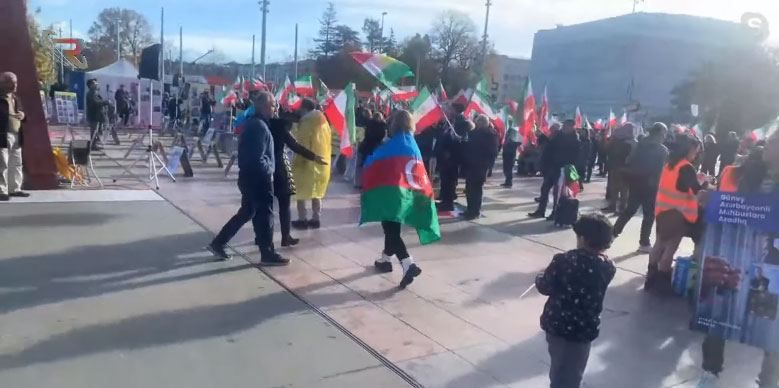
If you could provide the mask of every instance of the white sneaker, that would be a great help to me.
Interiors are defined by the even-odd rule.
[[[705,371],[701,377],[695,388],[717,388],[718,377],[711,372]]]
[[[637,251],[639,253],[643,254],[647,254],[651,253],[652,249],[653,249],[652,245],[640,245]]]

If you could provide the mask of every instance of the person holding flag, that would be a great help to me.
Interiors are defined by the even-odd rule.
[[[499,138],[497,133],[490,123],[489,119],[486,115],[482,114],[476,117],[476,128],[469,133],[468,140],[465,145],[466,193],[467,205],[467,210],[464,215],[464,220],[472,220],[477,219],[480,215],[483,197],[483,188],[490,169],[494,164],[498,154],[499,142]]]
[[[422,244],[429,244],[440,240],[441,234],[433,196],[433,189],[431,181],[424,167],[421,154],[413,137],[415,126],[411,112],[400,110],[391,118],[389,129],[389,139],[376,149],[365,161],[362,180],[361,209],[360,225],[371,222],[381,222],[384,233],[384,248],[380,257],[374,264],[377,271],[385,273],[393,270],[391,260],[393,256],[399,260],[403,270],[403,275],[399,288],[403,289],[413,282],[422,272],[409,253],[401,236],[401,228],[404,224],[415,228]]]
[[[513,186],[514,166],[516,163],[517,155],[517,151],[521,145],[518,127],[513,126],[513,121],[509,116],[506,128],[506,133],[504,141],[502,153],[503,165],[503,170],[505,178],[505,182],[501,186],[505,188],[510,188]]]

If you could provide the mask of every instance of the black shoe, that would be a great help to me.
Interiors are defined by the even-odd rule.
[[[539,203],[541,202],[541,198],[539,197],[535,197],[534,200],[535,203]]]
[[[225,250],[223,246],[215,246],[213,242],[204,248],[207,250],[215,256],[218,260],[222,261],[226,261],[231,259],[231,255],[228,254]]]
[[[30,197],[30,194],[22,191],[18,191],[9,194],[9,197],[16,197],[25,198]]]
[[[601,209],[599,210],[603,213],[614,213],[617,211],[616,207],[613,207],[609,206]]]
[[[549,221],[554,221],[555,219],[555,214],[553,211],[547,218],[546,216],[546,220]]]
[[[471,221],[479,218],[480,216],[480,214],[476,213],[469,213],[467,212],[463,214],[463,219],[467,221]]]
[[[388,273],[393,272],[393,267],[391,262],[389,261],[381,261],[377,260],[374,262],[374,266],[377,272],[382,273]]]
[[[287,259],[275,252],[271,253],[262,255],[259,265],[262,266],[285,266],[289,264],[289,259]]]
[[[414,278],[420,275],[422,271],[416,264],[411,264],[408,269],[405,273],[400,283],[399,288],[404,289],[414,281]]]
[[[513,185],[508,183],[504,183],[500,185],[502,186],[500,187],[507,188],[512,188]]]
[[[437,211],[444,212],[449,212],[454,211],[454,207],[455,206],[451,205],[444,204],[440,202],[436,204]]]
[[[308,228],[313,229],[319,229],[321,225],[319,220],[311,220],[309,221],[308,222]]]
[[[299,239],[289,236],[285,238],[283,237],[281,242],[281,246],[283,247],[287,247],[294,246],[298,244],[300,240]]]
[[[5,202],[10,200],[10,199],[9,195],[5,194],[0,194],[0,201],[1,201]]]
[[[308,221],[306,220],[296,220],[291,222],[291,226],[296,229],[303,230],[308,229],[309,225]]]
[[[545,212],[537,211],[536,212],[530,213],[529,212],[528,217],[533,218],[539,219],[545,217]]]

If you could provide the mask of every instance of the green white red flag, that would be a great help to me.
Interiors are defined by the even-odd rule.
[[[523,105],[523,119],[522,134],[526,137],[532,132],[534,133],[537,122],[536,101],[532,87],[532,83],[528,78],[528,82]]]
[[[608,121],[607,126],[609,130],[614,129],[617,127],[617,119],[615,114],[611,108],[610,109],[609,117]]]
[[[320,80],[319,83],[319,87],[317,95],[317,99],[320,105],[324,106],[327,102],[330,99],[331,95],[329,88],[327,87],[325,83]]]
[[[547,90],[546,85],[544,89],[544,94],[542,100],[542,104],[540,110],[540,123],[539,128],[541,132],[547,136],[551,135],[550,134],[550,129],[549,106]]]
[[[295,86],[290,80],[288,76],[286,76],[284,85],[277,90],[275,97],[278,103],[283,107],[288,107],[288,103],[289,95],[295,92]]]
[[[441,102],[448,101],[448,97],[445,89],[440,81],[439,80],[438,95],[437,97],[439,102]]]
[[[582,128],[583,126],[583,117],[579,106],[576,107],[574,127],[575,128]]]
[[[779,128],[779,116],[764,126],[760,128],[756,129],[751,132],[751,137],[756,141],[766,140],[775,134]]]
[[[359,52],[355,52],[351,54],[352,58],[383,84],[390,89],[394,89],[401,79],[414,76],[413,72],[408,65],[389,56],[382,54]]]
[[[425,86],[410,107],[411,112],[415,120],[416,126],[416,134],[420,133],[426,129],[436,124],[444,118],[444,112],[436,99]]]
[[[295,91],[299,96],[308,97],[314,97],[316,93],[313,83],[311,75],[306,75],[298,78],[295,82]]]
[[[340,153],[348,157],[352,157],[354,153],[354,149],[357,141],[356,136],[355,113],[355,87],[354,83],[348,83],[346,87],[333,97],[324,112],[331,125],[335,130],[340,140]]]

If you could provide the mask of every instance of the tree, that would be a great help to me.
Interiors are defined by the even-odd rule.
[[[433,87],[437,86],[440,79],[439,70],[437,64],[433,59],[432,53],[433,53],[431,40],[428,35],[423,35],[418,34],[406,40],[402,45],[400,54],[398,59],[412,67],[417,78],[421,81],[420,86],[425,85]]]
[[[311,50],[310,54],[314,57],[317,57],[321,55],[328,56],[337,51],[334,41],[336,31],[337,19],[337,15],[334,3],[329,1],[328,6],[319,20],[320,24],[320,28],[318,33],[319,37],[313,40],[316,44],[315,48]]]
[[[382,51],[386,54],[392,57],[396,57],[398,54],[398,44],[394,34],[394,31],[391,27],[389,35],[386,39],[385,37],[382,47]]]
[[[381,49],[382,37],[382,32],[380,22],[376,19],[366,18],[363,25],[362,30],[365,35],[365,45],[371,53],[377,52]]]
[[[456,66],[468,70],[473,65],[475,57],[479,51],[475,24],[468,15],[455,11],[446,11],[440,14],[434,22],[430,35],[433,44],[435,57],[441,69],[441,77],[444,82],[449,82],[450,67]]]
[[[359,36],[359,33],[346,25],[339,25],[335,27],[333,43],[335,48],[338,52],[343,52],[362,51],[362,43]]]
[[[87,33],[90,37],[89,48],[102,61],[106,59],[105,52],[115,52],[117,45],[117,29],[119,34],[121,54],[129,58],[137,65],[139,60],[140,53],[142,49],[154,43],[151,33],[151,27],[147,19],[136,11],[128,9],[114,8],[103,9]]]
[[[691,104],[699,104],[700,118],[706,128],[716,127],[720,135],[732,131],[741,132],[758,128],[779,115],[779,107],[776,103],[779,99],[779,53],[756,44],[750,47],[743,47],[724,51],[713,61],[704,64],[686,80],[675,87],[672,92],[673,97],[672,102],[676,112],[675,119],[684,122],[691,120],[690,109]]]
[[[54,34],[51,28],[42,31],[39,25],[33,15],[28,15],[28,25],[29,33],[31,38],[37,75],[40,81],[47,85],[51,85],[57,81],[57,71],[52,54],[55,48],[53,42],[47,34]],[[41,10],[39,9],[34,13],[38,14]]]

